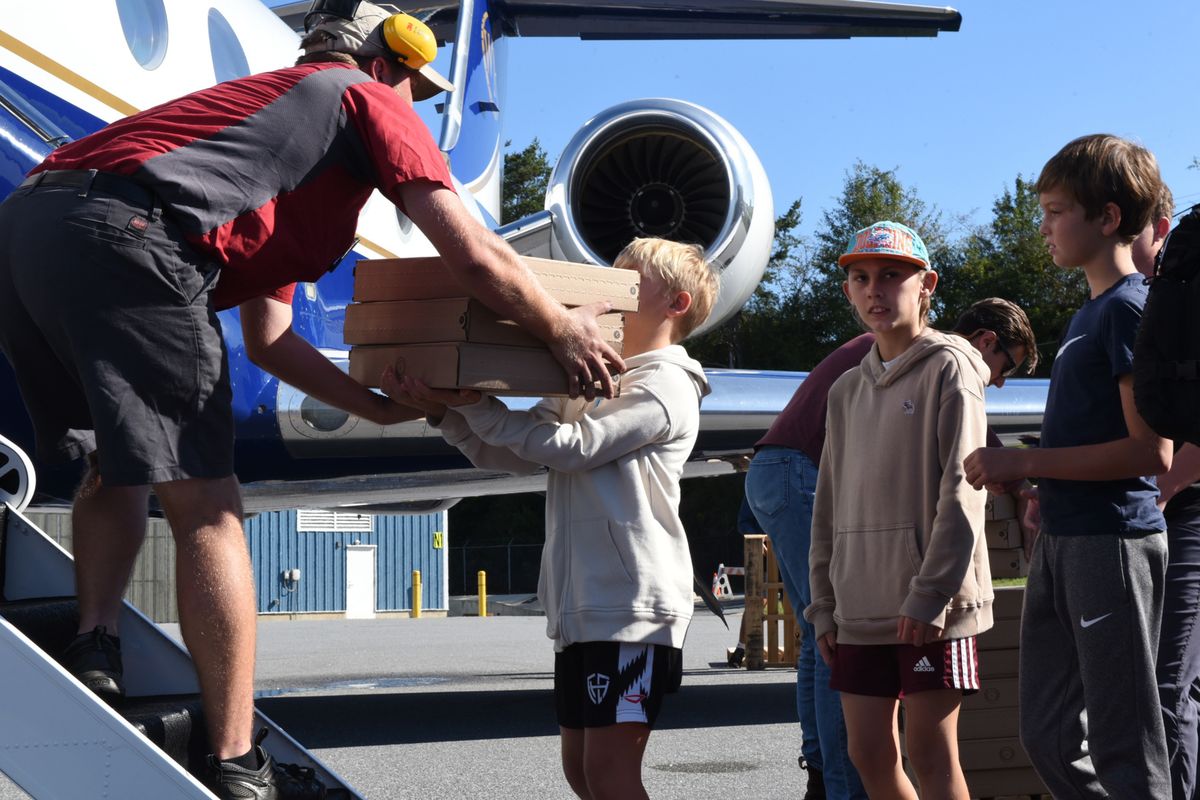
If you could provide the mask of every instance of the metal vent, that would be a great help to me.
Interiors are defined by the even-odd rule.
[[[299,509],[297,513],[297,532],[373,532],[374,515],[340,512],[315,509]]]

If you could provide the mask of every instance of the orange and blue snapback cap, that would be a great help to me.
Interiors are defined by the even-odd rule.
[[[930,269],[930,262],[926,245],[917,233],[905,225],[891,221],[880,221],[856,232],[849,242],[847,248],[838,260],[838,265],[843,268],[856,261],[874,258],[886,258],[904,261],[924,269]]]

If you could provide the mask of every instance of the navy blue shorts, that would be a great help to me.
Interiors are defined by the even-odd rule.
[[[561,727],[575,729],[610,726],[617,723],[632,722],[654,726],[665,694],[678,690],[682,677],[682,650],[668,646],[609,642],[574,643],[555,655],[555,698],[558,723]]]
[[[48,463],[73,459],[95,451],[102,480],[109,485],[144,485],[180,479],[225,477],[233,473],[233,419],[229,377],[220,325],[209,300],[219,267],[190,248],[178,226],[163,215],[155,196],[129,180],[109,175],[91,186],[52,185],[50,180],[17,189],[0,207],[0,348],[10,361],[35,431],[39,459]]]

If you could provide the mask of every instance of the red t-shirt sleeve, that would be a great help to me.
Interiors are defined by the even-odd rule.
[[[382,83],[371,81],[347,87],[344,104],[351,121],[361,136],[369,160],[377,176],[379,190],[402,211],[406,213],[399,188],[404,183],[423,180],[439,184],[453,191],[453,186],[447,165],[430,132],[412,107],[400,98],[392,88]]]

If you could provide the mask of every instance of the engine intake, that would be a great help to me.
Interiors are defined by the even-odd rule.
[[[738,310],[757,286],[768,259],[773,232],[773,210],[769,185],[758,158],[741,135],[719,116],[694,104],[668,99],[648,99],[619,104],[590,119],[569,142],[550,179],[546,205],[553,218],[551,248],[554,258],[608,265],[632,238],[651,236],[698,244],[722,272],[722,290],[711,317],[697,332],[713,327]]]

